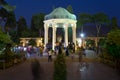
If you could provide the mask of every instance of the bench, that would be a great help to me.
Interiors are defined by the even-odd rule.
[[[5,60],[0,60],[0,63],[3,63],[3,69],[5,69]]]

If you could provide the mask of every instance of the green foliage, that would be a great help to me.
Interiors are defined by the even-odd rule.
[[[13,11],[16,7],[17,6],[12,6],[8,4],[5,0],[1,0],[0,2],[0,6],[9,12]]]
[[[2,51],[5,46],[5,42],[4,44],[1,40],[0,43],[0,51]]]
[[[32,45],[35,46],[36,44],[35,40],[31,39],[31,41],[30,39],[28,45]]]
[[[80,15],[79,13],[78,22],[77,20],[78,27],[83,26],[85,24],[90,22],[91,20],[91,15],[90,14],[82,13]]]
[[[68,4],[67,9],[70,13],[73,13],[73,9],[71,5],[69,5]]]
[[[3,19],[7,17],[8,13],[4,8],[1,8],[0,11],[0,17],[4,18]]]
[[[10,32],[8,31],[12,30],[16,28],[16,20],[14,12],[10,12],[9,14],[8,12],[7,18],[6,16],[7,20],[5,24],[5,27],[4,28],[6,32]]]
[[[10,6],[5,0],[1,0],[4,2],[1,2],[0,6],[1,5],[0,11],[0,15],[1,19],[0,24],[3,20],[5,23],[4,30],[6,33],[10,33],[10,31],[14,30],[16,27],[16,20],[15,15],[13,9],[14,11],[13,7],[14,9],[14,6]],[[12,35],[10,34],[11,37],[14,37],[12,33]]]
[[[115,65],[113,56],[108,53],[104,52],[105,53],[99,54],[100,59],[100,63],[101,62],[108,65],[112,67],[114,67],[114,65]]]
[[[17,24],[18,26],[17,31],[17,35],[20,37],[24,37],[26,34],[25,35],[21,33],[25,32],[23,31],[28,32],[27,29],[28,28],[26,22],[25,18],[21,16],[18,21]]]
[[[37,37],[35,36],[40,36],[44,34],[42,34],[43,32],[44,26],[44,22],[43,24],[45,14],[41,13],[40,14],[36,14],[32,16],[31,25],[31,29],[33,33],[34,31],[35,35],[33,36]]]
[[[13,57],[19,59],[21,59],[23,57],[22,53],[16,53],[18,54],[14,54]]]
[[[92,18],[92,22],[96,24],[108,24],[109,22],[109,18],[106,14],[102,13],[97,13],[93,15]]]
[[[5,60],[5,68],[7,68],[13,65],[14,65],[15,62],[15,64],[21,62],[24,57],[23,54],[19,53],[20,54],[16,54],[11,51],[11,44],[7,44],[5,49],[0,55],[0,60]],[[2,68],[2,66],[4,65],[0,64],[0,68]]]
[[[120,30],[115,30],[111,31],[109,34],[108,32],[107,43],[107,49],[110,54],[116,58],[120,58]]]
[[[108,43],[110,44],[114,44],[119,46],[120,44],[120,30],[112,30],[112,31],[108,33],[107,40]]]
[[[7,43],[11,43],[12,42],[10,38],[11,37],[6,34],[2,32],[1,28],[0,27],[0,50],[4,48]]]
[[[11,51],[11,44],[7,44],[5,49],[3,53],[4,53],[4,60],[7,62],[11,61],[13,58],[14,53]]]
[[[101,53],[103,54],[99,54],[99,58],[100,56],[103,60],[103,58],[109,60],[113,61],[112,60],[114,59],[113,56],[112,56],[108,53],[106,52]]]
[[[110,20],[109,19],[109,18],[106,14],[102,13],[97,13],[93,15],[91,19],[91,23],[95,24],[97,31],[97,47],[98,45],[98,39],[102,25],[109,25]]]
[[[44,24],[44,22],[43,24],[45,14],[41,13],[40,14],[36,14],[32,16],[31,27],[33,29],[38,30],[39,28],[43,28]]]
[[[111,23],[112,27],[112,31],[113,30],[119,29],[118,25],[118,21],[116,17],[112,17]]]
[[[108,44],[107,47],[108,51],[111,55],[117,59],[120,58],[120,52],[119,49],[120,51],[120,46],[118,46],[114,44]]]
[[[100,39],[98,43],[100,47],[105,48],[106,46],[106,39],[104,38],[105,39]]]
[[[91,20],[91,15],[86,13],[83,13],[79,14],[79,16],[78,20],[79,20],[81,24],[83,24],[87,23],[91,21],[90,18]]]
[[[35,37],[33,36],[37,33],[32,32],[32,30],[28,29],[24,29],[26,30],[21,31],[21,37]]]
[[[65,58],[63,54],[59,54],[58,53],[57,58],[54,63],[54,80],[66,80],[67,73],[66,69],[66,65]]]
[[[10,37],[11,35],[11,40],[16,43],[20,42],[19,41],[19,39],[17,35],[17,31],[15,30],[11,30],[9,33]]]
[[[92,45],[90,46],[95,46],[95,41],[93,40],[89,39],[87,40],[86,41],[86,46]]]

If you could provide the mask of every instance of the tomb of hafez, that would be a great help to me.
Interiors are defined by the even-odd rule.
[[[48,42],[48,31],[49,27],[52,27],[52,48],[54,51],[56,40],[56,34],[57,28],[61,27],[62,29],[63,27],[65,33],[64,36],[64,40],[65,38],[64,42],[67,47],[68,45],[68,27],[72,27],[73,36],[72,40],[73,38],[73,42],[76,46],[76,21],[77,23],[76,16],[73,14],[69,13],[66,9],[60,7],[55,9],[54,8],[53,12],[52,12],[49,14],[45,16],[44,25],[44,44],[46,45]]]
[[[48,38],[49,40],[48,34],[49,36],[49,29],[51,26],[52,30],[52,50],[56,49],[55,48],[56,42],[58,41],[56,41],[57,39],[55,38],[59,37],[55,34],[57,34],[57,29],[59,28],[63,28],[64,30],[65,31],[60,33],[64,33],[64,38],[63,42],[64,40],[64,44],[67,48],[68,44],[69,39],[68,41],[68,34],[69,36],[68,32],[68,28],[71,27],[72,29],[72,44],[73,42],[76,47],[76,42],[78,42],[78,46],[85,46],[85,41],[86,39],[90,39],[95,40],[95,44],[97,40],[96,37],[85,37],[84,39],[78,38],[76,38],[76,27],[77,23],[76,25],[77,21],[76,16],[73,14],[72,14],[65,9],[61,7],[59,7],[55,9],[49,14],[44,17],[44,22],[43,20],[44,24],[44,37],[43,39],[41,38],[20,38],[23,46],[25,46],[25,44],[29,42],[30,39],[32,39],[36,40],[37,46],[39,46],[39,45],[44,43],[44,46],[45,48],[48,42],[49,44],[48,40],[49,42]],[[43,40],[45,41],[43,43],[42,39]]]

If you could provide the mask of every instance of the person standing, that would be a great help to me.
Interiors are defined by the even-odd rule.
[[[48,62],[52,61],[52,50],[49,50],[48,53]]]
[[[80,49],[78,54],[79,58],[79,62],[83,61],[82,60],[82,51]]]
[[[72,62],[74,59],[74,52],[72,50],[71,55]]]

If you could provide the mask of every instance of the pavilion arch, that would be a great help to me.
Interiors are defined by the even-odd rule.
[[[51,12],[51,13],[45,16],[44,25],[44,44],[46,45],[48,42],[48,31],[49,27],[52,27],[52,36],[53,34],[52,39],[52,49],[54,50],[55,45],[56,41],[56,31],[59,26],[59,24],[62,24],[62,28],[64,28],[65,35],[64,33],[65,37],[64,35],[65,39],[64,37],[65,41],[64,39],[66,46],[68,46],[68,27],[72,27],[73,41],[76,46],[76,21],[77,23],[76,16],[73,14],[69,13],[66,9],[60,7],[55,9]]]

